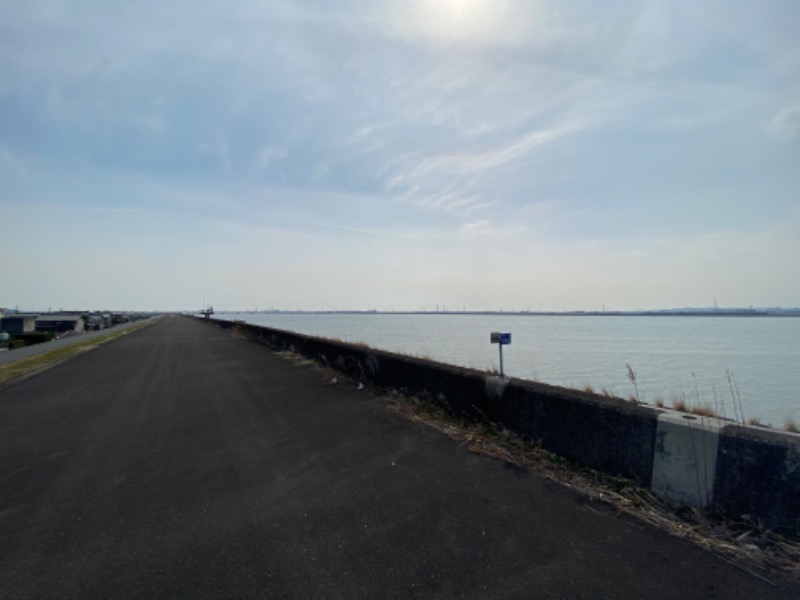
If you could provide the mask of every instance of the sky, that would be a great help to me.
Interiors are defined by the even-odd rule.
[[[93,1],[26,0],[0,3],[0,306],[32,309],[81,308],[190,311],[208,303],[218,309],[395,310],[630,310],[689,306],[800,307],[800,4],[793,0],[738,1],[382,0]]]

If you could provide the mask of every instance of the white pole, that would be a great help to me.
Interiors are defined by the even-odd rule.
[[[500,343],[498,344],[499,348],[499,363],[500,361],[499,377],[502,378],[504,377],[503,360],[503,345],[504,344]]]

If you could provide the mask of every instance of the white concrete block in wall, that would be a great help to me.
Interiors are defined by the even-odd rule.
[[[501,398],[509,379],[492,376],[487,376],[485,379],[485,386],[486,394],[493,399],[497,400]]]
[[[672,411],[668,411],[659,415],[657,424],[654,451],[651,490],[679,502],[702,508],[710,505],[713,500],[713,488],[720,428],[731,423],[720,419],[705,417]]]

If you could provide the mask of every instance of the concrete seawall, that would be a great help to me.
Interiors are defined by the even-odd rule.
[[[498,378],[482,372],[340,342],[232,321],[213,320],[209,323],[236,330],[252,340],[278,350],[290,350],[344,372],[359,381],[427,397],[457,416],[495,423],[562,456],[610,474],[630,478],[664,496],[688,505],[708,509],[789,535],[800,536],[800,435],[740,425],[726,420],[697,416],[528,381]]]

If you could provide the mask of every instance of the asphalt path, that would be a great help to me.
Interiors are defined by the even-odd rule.
[[[694,546],[517,467],[477,455],[433,429],[407,420],[387,409],[385,400],[345,383],[326,387],[319,371],[295,364],[215,326],[180,317],[169,317],[29,378],[0,388],[0,598],[521,598],[798,599],[800,586],[781,580],[771,585]]]

